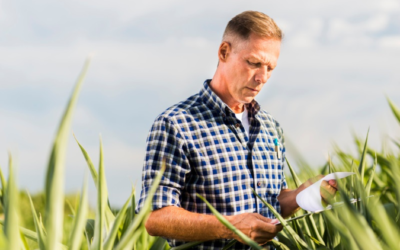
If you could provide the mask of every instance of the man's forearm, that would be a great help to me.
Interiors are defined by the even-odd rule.
[[[169,206],[153,211],[146,223],[146,228],[149,234],[153,236],[159,236],[186,241],[203,241],[227,238],[233,238],[232,233],[221,223],[218,220],[215,216],[190,212],[182,208],[173,206]]]
[[[285,190],[281,190],[281,192],[279,196],[278,195],[278,200],[280,204],[281,208],[281,214],[284,218],[288,217],[292,215],[299,210],[299,207],[296,201],[296,197],[298,193],[301,190],[297,189],[295,190],[283,189]]]

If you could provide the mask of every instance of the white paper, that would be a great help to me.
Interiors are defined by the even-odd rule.
[[[316,212],[324,209],[321,198],[320,191],[321,182],[325,180],[326,181],[331,180],[335,180],[336,178],[341,179],[351,175],[355,173],[351,172],[335,172],[337,173],[332,173],[327,175],[302,191],[296,196],[296,201],[299,206],[303,209],[312,212]]]

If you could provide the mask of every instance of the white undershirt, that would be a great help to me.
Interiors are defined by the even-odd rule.
[[[244,128],[247,135],[248,137],[249,135],[249,125],[248,112],[246,108],[244,106],[244,111],[242,113],[236,114],[235,113],[236,117],[236,118],[240,120]]]

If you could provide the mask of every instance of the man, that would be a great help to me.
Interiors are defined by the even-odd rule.
[[[255,98],[269,78],[277,63],[280,51],[282,32],[272,19],[263,13],[252,11],[246,11],[234,17],[227,25],[218,53],[218,67],[212,80],[206,80],[200,92],[171,107],[157,117],[148,136],[146,157],[143,170],[142,191],[138,206],[138,211],[145,200],[154,178],[165,161],[166,169],[153,200],[153,210],[146,224],[148,234],[167,238],[171,246],[176,246],[188,241],[205,241],[196,249],[222,249],[230,239],[242,240],[221,224],[196,194],[202,195],[237,228],[259,244],[264,244],[276,236],[283,226],[277,225],[273,215],[252,193],[252,188],[264,199],[285,217],[290,216],[299,208],[295,200],[296,195],[313,181],[309,181],[296,190],[289,190],[283,173],[285,157],[285,147],[282,129],[277,121],[269,114],[261,109]],[[336,182],[324,183],[332,194],[336,191]],[[232,249],[250,249],[244,243],[236,243]]]

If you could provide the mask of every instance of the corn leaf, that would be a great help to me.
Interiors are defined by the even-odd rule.
[[[387,100],[392,111],[392,112],[397,119],[400,124],[400,110],[387,96]]]
[[[50,158],[47,169],[45,191],[46,196],[45,207],[45,226],[47,234],[46,249],[59,250],[59,244],[57,243],[61,241],[62,237],[64,202],[64,173],[65,157],[68,139],[74,108],[76,105],[79,93],[89,65],[89,60],[87,60],[75,86],[73,92],[63,116],[56,135],[53,145]]]
[[[228,244],[226,244],[222,250],[227,250],[234,246],[237,242],[238,241],[234,239],[230,241],[229,240]]]
[[[267,245],[272,245],[278,250],[289,250],[291,249],[287,247],[287,246],[280,242],[275,240],[271,240],[269,244]]]
[[[359,167],[359,171],[361,178],[362,182],[364,180],[364,176],[366,163],[365,157],[366,158],[367,147],[369,132],[369,128],[368,130],[364,146],[361,158]]]
[[[287,165],[289,169],[295,184],[296,188],[298,188],[302,183],[293,169],[290,164],[288,160],[287,161],[287,157],[286,159],[285,157]]]
[[[73,135],[75,139],[75,140],[80,148],[83,155],[86,161],[89,168],[90,172],[92,176],[92,178],[97,188],[98,180],[97,182],[98,176],[98,175],[93,163],[89,155],[85,149],[80,143],[77,139],[74,133]]]
[[[35,227],[37,235],[37,242],[40,250],[45,250],[45,238],[44,234],[43,227],[41,224],[41,221],[39,221],[35,208],[30,195],[28,193],[28,197],[30,202],[31,209],[33,216]]]
[[[70,235],[69,242],[69,250],[76,250],[80,249],[86,221],[86,217],[89,209],[88,200],[87,181],[85,181],[82,190],[79,205],[78,210],[75,217],[73,228]]]
[[[8,183],[5,194],[5,198],[4,217],[5,218],[3,228],[4,234],[7,240],[8,249],[18,249],[22,246],[20,245],[19,226],[19,217],[18,213],[19,209],[19,194],[16,186],[13,165],[13,159],[10,153],[9,158],[9,172]]]
[[[91,249],[102,250],[103,248],[103,239],[105,223],[105,212],[107,205],[107,199],[108,195],[107,192],[105,175],[104,170],[103,147],[102,142],[100,137],[100,149],[99,172],[98,181],[97,188],[98,186],[97,198],[96,219],[95,224],[94,239],[92,244]]]
[[[268,207],[268,208],[280,222],[287,231],[288,231],[289,235],[295,244],[298,249],[306,248],[307,249],[308,247],[306,243],[299,237],[299,235],[294,232],[294,231],[288,224],[284,219],[270,204],[265,201],[256,193],[254,189],[252,189],[253,193],[262,203]]]
[[[181,250],[192,249],[193,247],[198,245],[204,242],[205,241],[195,241],[193,242],[189,242],[181,245],[179,246],[173,247],[169,250]]]
[[[220,222],[237,235],[247,244],[251,246],[252,248],[257,249],[263,249],[260,245],[252,240],[239,230],[236,228],[218,212],[205,198],[198,194],[197,193],[197,197],[199,197],[202,201],[206,203],[207,206],[217,218]]]
[[[0,200],[1,203],[4,207],[4,198],[6,194],[6,189],[7,183],[4,176],[0,165],[0,179],[2,187],[1,192],[2,196]]]
[[[345,207],[338,213],[339,217],[350,233],[357,244],[361,249],[382,249],[378,239],[369,226],[367,222],[363,216],[361,216],[350,202],[350,199],[344,191],[340,188],[342,184],[341,180],[337,180],[339,185],[339,190],[340,194],[343,199]],[[359,178],[355,184],[359,183],[359,186],[363,186]],[[361,197],[365,197],[365,194],[360,194]],[[357,190],[361,192],[361,190]]]
[[[104,250],[111,250],[113,247],[115,239],[117,235],[118,231],[121,226],[123,222],[123,219],[126,213],[128,206],[130,203],[132,199],[132,197],[134,193],[132,191],[131,195],[126,202],[117,215],[114,222],[112,227],[104,243]]]
[[[150,249],[151,250],[162,250],[164,249],[166,244],[168,244],[167,242],[164,238],[160,237],[155,237],[156,239],[152,245]]]
[[[368,182],[366,186],[366,196],[369,197],[370,195],[371,188],[374,177],[377,164],[377,158],[375,155],[375,160],[372,170],[371,170]]]
[[[83,155],[86,161],[88,166],[93,180],[95,184],[96,188],[98,188],[98,174],[89,155],[83,146],[80,144],[75,135],[74,136],[74,137],[77,143],[80,148]],[[106,210],[105,214],[106,218],[106,223],[108,229],[109,225],[113,223],[115,219],[115,217],[112,211],[111,212],[111,207],[107,196],[107,202],[108,206],[105,208]]]
[[[165,170],[165,164],[163,164],[163,165],[153,182],[147,197],[142,208],[139,213],[135,216],[135,220],[131,223],[129,227],[124,234],[117,245],[114,249],[117,250],[132,249],[129,247],[133,247],[133,246],[135,242],[135,234],[136,230],[147,218],[151,211],[153,197],[157,189],[161,179]]]
[[[95,227],[95,220],[93,219],[88,219],[86,220],[85,229],[85,236],[87,241],[87,245],[90,246],[93,240]]]

